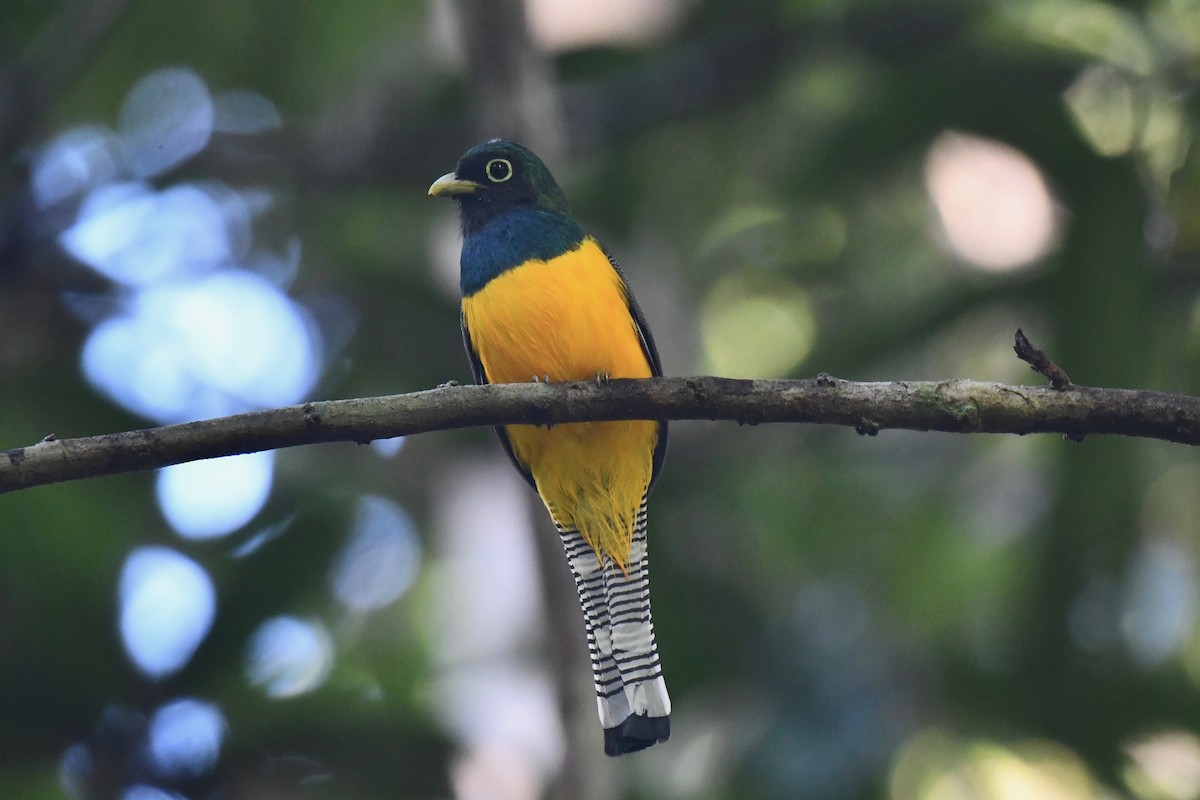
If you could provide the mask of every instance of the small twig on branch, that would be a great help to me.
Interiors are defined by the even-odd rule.
[[[1030,364],[1031,368],[1048,379],[1055,390],[1064,391],[1074,388],[1073,384],[1065,371],[1047,356],[1043,351],[1032,344],[1024,333],[1019,327],[1015,333],[1014,351],[1020,359]]]
[[[365,443],[371,440],[441,430],[501,424],[546,424],[620,419],[725,420],[748,424],[788,422],[842,425],[872,433],[887,429],[981,433],[1056,433],[1078,435],[1107,434],[1149,438],[1194,445],[1200,444],[1200,398],[1136,390],[1077,387],[1066,393],[1049,387],[1011,386],[970,381],[864,383],[824,377],[812,380],[740,380],[713,377],[629,379],[596,382],[445,387],[405,395],[318,402],[170,426],[76,439],[55,439],[0,453],[0,492],[65,481],[161,467],[194,460],[322,442],[345,441]]]

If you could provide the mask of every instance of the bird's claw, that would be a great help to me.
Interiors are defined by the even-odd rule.
[[[595,378],[598,385],[606,383],[610,380],[610,374],[607,372],[597,371]]]
[[[539,375],[532,375],[532,382],[539,384],[544,384],[549,385],[551,382],[549,375],[537,376]],[[549,430],[555,427],[555,423],[550,422],[543,424],[539,423],[537,427],[544,427]]]
[[[441,389],[452,387],[460,386],[462,385],[459,381],[451,379],[443,383],[438,384],[436,388]]]

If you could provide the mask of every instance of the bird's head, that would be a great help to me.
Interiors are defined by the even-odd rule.
[[[518,209],[538,209],[565,214],[569,211],[566,199],[546,165],[529,149],[513,141],[494,140],[471,148],[461,157],[455,170],[436,180],[429,188],[429,195],[452,198],[458,201],[462,212],[464,230],[470,230],[505,212]]]

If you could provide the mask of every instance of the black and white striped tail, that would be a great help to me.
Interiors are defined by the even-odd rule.
[[[670,701],[662,675],[655,641],[650,608],[646,537],[646,502],[643,498],[635,524],[627,576],[606,556],[602,562],[577,530],[559,529],[580,597],[598,699],[598,711],[605,733],[605,751],[610,757],[638,751],[669,738]]]

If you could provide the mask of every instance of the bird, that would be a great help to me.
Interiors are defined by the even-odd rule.
[[[564,193],[542,160],[521,143],[497,139],[472,147],[461,156],[454,171],[440,177],[428,188],[429,195],[457,200],[462,236],[460,259],[461,331],[473,375],[478,384],[585,381],[662,376],[661,361],[645,318],[618,263],[571,214]],[[639,751],[669,738],[671,704],[661,668],[651,615],[647,555],[647,498],[662,469],[668,438],[667,421],[607,421],[551,425],[506,425],[495,429],[505,453],[542,500],[560,536],[582,607],[606,755],[616,756]]]

